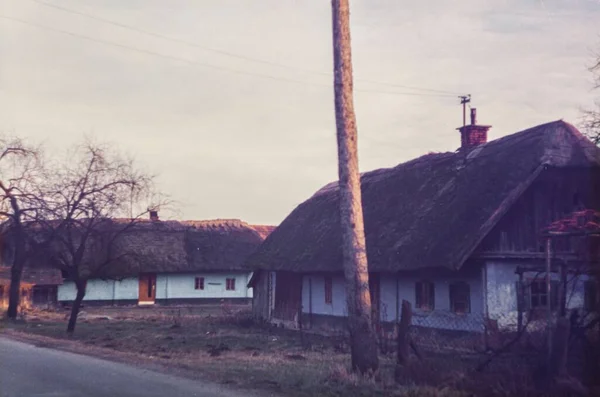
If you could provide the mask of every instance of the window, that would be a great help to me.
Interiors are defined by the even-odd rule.
[[[452,312],[459,314],[463,314],[470,313],[470,286],[465,282],[456,282],[449,285],[450,304],[450,308]]]
[[[547,308],[549,303],[554,311],[558,306],[558,295],[559,281],[551,281],[551,286],[550,297],[547,290],[547,282],[544,277],[543,279],[536,279],[529,282],[529,286],[526,290],[529,296],[526,300],[529,309],[543,308]]]
[[[204,290],[204,284],[205,280],[204,277],[196,277],[195,280],[195,289],[198,290]]]
[[[546,284],[545,280],[536,280],[531,282],[530,291],[530,308],[545,307],[548,305],[548,296]]]
[[[584,308],[586,312],[590,312],[598,309],[598,297],[597,284],[593,281],[584,281]]]
[[[27,289],[22,289],[21,291],[21,295],[22,297],[26,297],[28,296],[28,292]]]
[[[416,304],[416,308],[423,310],[428,311],[434,310],[435,294],[435,287],[433,283],[428,281],[422,281],[416,283],[415,288],[415,293],[416,295],[415,300]]]
[[[0,300],[3,300],[4,298],[4,285],[0,285]]]
[[[325,304],[332,304],[332,279],[330,276],[326,276],[324,280],[324,290]]]
[[[235,278],[227,278],[226,281],[226,290],[230,290],[231,291],[235,290]]]

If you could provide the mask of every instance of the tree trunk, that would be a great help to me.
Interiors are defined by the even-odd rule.
[[[71,334],[74,332],[76,323],[81,305],[82,302],[85,295],[87,281],[75,281],[77,291],[75,300],[74,300],[70,315],[67,329],[67,333]]]
[[[24,239],[20,227],[15,227],[15,249],[13,261],[11,268],[11,281],[9,293],[9,304],[7,312],[7,317],[13,320],[17,318],[20,301],[20,288],[21,278],[25,259],[24,250],[25,252]]]
[[[9,294],[9,304],[7,314],[8,319],[14,320],[17,318],[20,301],[20,286],[22,271],[22,267],[18,267],[15,262],[11,269],[11,280]]]
[[[357,130],[353,104],[353,91],[348,0],[332,0],[335,105],[338,151],[340,204],[343,262],[346,285],[348,320],[351,350],[352,368],[362,373],[375,372],[379,367],[376,338],[371,321],[371,300],[369,291],[367,258],[363,219],[357,149]]]

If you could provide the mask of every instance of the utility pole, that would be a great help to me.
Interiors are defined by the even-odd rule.
[[[360,178],[357,149],[357,128],[353,102],[353,84],[351,50],[349,0],[332,0],[333,43],[334,59],[334,86],[338,157],[339,185],[343,264],[346,286],[346,297],[350,338],[352,368],[362,373],[375,372],[379,366],[377,342],[376,335],[372,325],[371,298],[369,288],[369,280],[363,217]]]

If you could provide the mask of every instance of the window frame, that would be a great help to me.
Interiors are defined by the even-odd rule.
[[[455,314],[460,315],[466,315],[471,313],[471,296],[470,283],[463,281],[457,281],[449,283],[449,301],[450,311]],[[466,309],[465,311],[458,311],[456,305],[462,303],[465,305]],[[456,300],[461,295],[456,296],[461,292],[464,295],[466,295],[466,299],[462,302]],[[465,288],[461,291],[459,287]]]
[[[197,290],[205,290],[205,277],[202,277],[198,276],[200,277],[195,277],[194,284],[194,289]]]
[[[233,278],[226,278],[226,290],[229,291],[235,291],[236,289],[235,280],[237,279]]]
[[[435,311],[435,283],[431,281],[427,280],[420,280],[415,283],[415,307],[422,311]]]
[[[560,306],[559,297],[560,281],[550,278],[551,287],[550,294],[548,294],[546,275],[534,278],[528,278],[523,281],[522,291],[517,291],[525,296],[521,298],[524,305],[521,310],[530,310],[534,311],[547,310],[549,304],[552,312],[556,312]],[[533,292],[534,285],[543,287],[538,291]],[[541,304],[541,297],[545,297],[546,301],[546,304]],[[534,296],[538,303],[534,305]]]

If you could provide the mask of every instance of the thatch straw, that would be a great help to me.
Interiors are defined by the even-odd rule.
[[[485,236],[514,202],[546,167],[598,167],[600,163],[600,150],[571,125],[560,120],[529,129],[488,143],[468,152],[463,151],[429,154],[389,169],[382,169],[362,174],[361,180],[369,270],[390,272],[435,267],[459,269]],[[250,268],[304,272],[317,271],[342,271],[341,239],[337,183],[330,183],[297,207],[265,241],[259,250],[248,259],[247,264]]]

